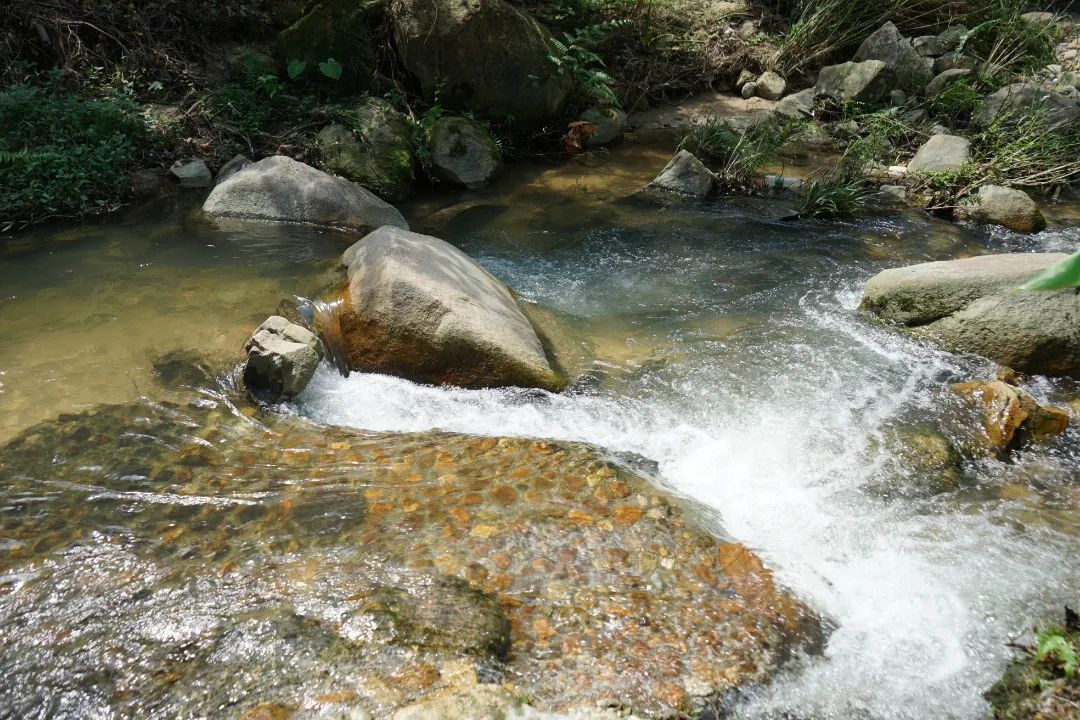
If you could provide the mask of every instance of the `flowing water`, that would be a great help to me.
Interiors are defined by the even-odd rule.
[[[779,221],[789,211],[782,200],[722,200],[711,204],[657,203],[629,197],[664,161],[663,153],[630,149],[554,169],[520,168],[498,187],[480,194],[443,194],[402,208],[414,227],[457,244],[537,307],[545,332],[564,350],[581,377],[565,394],[425,387],[385,376],[354,374],[344,379],[328,363],[286,412],[309,420],[381,433],[441,432],[579,441],[654,461],[659,480],[716,510],[727,533],[760,554],[787,586],[829,621],[833,629],[823,652],[791,663],[774,683],[745,697],[739,711],[749,717],[871,718],[878,720],[981,717],[987,708],[982,696],[1010,656],[1005,643],[1075,600],[1080,583],[1080,433],[1075,424],[1054,443],[1017,454],[1011,461],[967,460],[947,487],[928,487],[916,460],[888,442],[894,429],[933,429],[957,440],[969,427],[947,384],[994,372],[984,360],[943,353],[874,323],[856,311],[863,282],[883,267],[990,252],[1073,249],[1080,231],[1058,227],[1032,237],[970,230],[919,216],[881,216],[846,225]],[[4,408],[0,436],[11,436],[33,422],[96,402],[169,395],[155,380],[155,359],[173,350],[196,349],[222,359],[237,357],[245,333],[286,297],[315,294],[326,281],[328,264],[351,238],[296,228],[217,229],[201,224],[180,200],[62,238],[42,238],[43,247],[0,255],[0,403]],[[1033,378],[1029,390],[1042,400],[1063,401],[1080,392],[1078,382]],[[207,589],[225,604],[246,601],[219,584]]]

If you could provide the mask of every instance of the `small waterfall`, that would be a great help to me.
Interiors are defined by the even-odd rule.
[[[348,378],[350,372],[347,363],[347,355],[340,320],[340,315],[344,302],[340,298],[330,302],[316,299],[297,298],[300,312],[311,325],[322,342],[327,354],[327,359],[342,377]]]

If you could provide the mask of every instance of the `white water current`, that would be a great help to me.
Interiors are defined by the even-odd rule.
[[[501,390],[472,391],[424,386],[385,376],[356,373],[344,380],[325,365],[297,404],[297,412],[321,422],[388,431],[444,430],[478,435],[511,435],[580,441],[653,459],[664,482],[719,511],[725,531],[760,554],[782,581],[833,625],[824,653],[794,662],[769,686],[744,699],[740,712],[749,717],[865,718],[892,720],[979,719],[988,709],[983,694],[1000,674],[1010,655],[1005,643],[1074,600],[1080,577],[1080,543],[1075,488],[1080,476],[1080,435],[1076,431],[1053,449],[1026,452],[1010,462],[968,462],[958,489],[937,495],[908,491],[903,474],[879,443],[884,429],[893,424],[931,423],[954,406],[948,383],[994,372],[991,364],[938,351],[873,322],[857,313],[861,284],[878,269],[901,263],[894,257],[880,259],[865,249],[894,238],[909,263],[933,258],[899,224],[843,229],[815,238],[739,216],[691,220],[686,231],[668,220],[642,229],[590,231],[570,245],[542,252],[511,248],[482,234],[456,240],[523,296],[572,319],[599,348],[586,380],[562,394]],[[1010,249],[1057,249],[1075,244],[1075,234],[1048,233]],[[1062,487],[1072,487],[1072,512],[1059,512],[1054,500]],[[1044,396],[1056,386],[1036,377],[1032,391]],[[1007,248],[991,237],[984,252]],[[1036,491],[1009,492],[1019,485]]]

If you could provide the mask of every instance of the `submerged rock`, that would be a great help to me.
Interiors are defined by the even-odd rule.
[[[828,97],[838,102],[851,101],[869,103],[876,103],[886,96],[891,88],[891,74],[885,62],[878,60],[868,60],[864,62],[849,62],[825,67],[821,69],[814,89],[815,95]]]
[[[205,214],[212,219],[227,218],[310,223],[366,232],[384,225],[407,228],[408,224],[396,209],[355,183],[320,171],[286,156],[278,155],[264,158],[215,186],[202,207]]]
[[[1048,266],[1066,258],[1064,253],[1023,253],[989,255],[957,260],[933,262],[886,270],[867,281],[860,307],[890,321],[911,327],[915,333],[951,349],[979,354],[1022,372],[1080,377],[1080,296],[1074,290],[1042,291],[1016,290],[1019,285]]]
[[[360,184],[386,200],[393,202],[404,200],[410,195],[414,178],[412,148],[412,132],[408,119],[382,98],[368,98],[362,100],[355,106],[356,132],[340,124],[330,124],[318,134],[324,164],[330,171]]]
[[[485,127],[468,118],[447,116],[436,121],[431,131],[430,143],[431,169],[434,176],[443,181],[473,189],[484,187],[492,180],[502,167],[500,152]]]
[[[521,386],[558,390],[565,384],[547,361],[541,342],[509,289],[467,255],[441,239],[384,226],[363,238],[348,249],[342,258],[349,277],[340,323],[350,369],[391,374],[419,382],[477,387]]]
[[[907,166],[909,172],[941,172],[958,171],[967,163],[970,157],[970,141],[963,137],[945,134],[938,134],[933,136],[919,148],[914,157]]]
[[[244,383],[253,394],[273,402],[294,397],[300,394],[310,381],[323,357],[323,348],[318,338],[306,328],[290,322],[283,317],[274,315],[270,317],[259,326],[245,345],[247,356],[243,373]]]
[[[997,224],[1014,231],[1027,233],[1039,231],[1045,227],[1046,223],[1041,211],[1028,194],[1018,189],[994,185],[985,185],[978,188],[975,194],[966,198],[954,212],[957,219],[970,221],[979,224]]]
[[[261,708],[321,705],[339,715],[418,718],[433,707],[460,708],[447,694],[504,709],[527,697],[534,710],[596,712],[597,703],[613,697],[642,717],[668,717],[769,678],[789,652],[819,637],[819,625],[806,608],[780,587],[754,554],[721,535],[708,515],[584,444],[430,433],[399,435],[351,431],[263,413],[254,419],[202,394],[189,405],[145,402],[102,408],[31,428],[0,450],[0,503],[17,508],[33,497],[34,512],[11,512],[6,519],[4,570],[20,578],[19,591],[0,594],[0,627],[17,662],[0,676],[4,698],[34,715],[48,708],[33,679],[49,674],[75,703],[121,717],[194,717],[215,706],[229,720]],[[494,687],[510,682],[515,703]],[[66,490],[42,493],[45,482]]]
[[[647,189],[657,189],[699,199],[705,199],[712,191],[716,181],[715,175],[702,164],[700,160],[688,151],[684,149],[678,151],[657,177],[650,183]]]
[[[443,106],[459,110],[474,109],[501,119],[511,114],[519,126],[534,127],[558,113],[573,90],[574,82],[570,74],[560,74],[548,57],[558,52],[547,29],[531,16],[503,0],[391,0],[390,11],[397,51],[404,67],[417,78],[426,97],[431,98],[437,93]]]
[[[976,404],[980,413],[983,435],[976,444],[990,454],[1000,455],[1019,447],[1028,441],[1040,442],[1061,434],[1069,423],[1069,413],[1064,409],[1039,404],[1031,395],[1019,388],[1000,380],[990,381],[976,381],[954,384],[952,390]]]

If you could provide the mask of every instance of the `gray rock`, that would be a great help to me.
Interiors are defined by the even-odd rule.
[[[251,160],[242,154],[238,154],[221,166],[215,178],[215,185],[219,184],[236,173],[245,169],[253,164]]]
[[[322,346],[318,338],[307,329],[290,322],[283,317],[274,315],[270,317],[259,326],[245,346],[247,357],[243,373],[244,383],[253,394],[275,402],[297,396],[303,391],[313,376],[323,356]]]
[[[156,196],[161,190],[163,183],[162,171],[151,168],[145,168],[134,172],[129,178],[129,185],[134,195],[141,198]]]
[[[784,78],[778,74],[772,71],[767,71],[757,78],[755,92],[756,96],[769,100],[779,100],[784,94],[787,86]]]
[[[976,64],[975,60],[970,56],[960,55],[955,52],[950,51],[935,59],[933,63],[932,71],[935,76],[952,69],[964,69],[973,70]]]
[[[925,108],[915,108],[903,114],[904,120],[910,124],[920,124],[926,122],[929,118],[929,114]]]
[[[442,104],[451,109],[474,109],[495,117],[513,116],[518,127],[535,127],[560,111],[576,85],[571,74],[557,74],[548,58],[558,52],[547,29],[527,13],[502,0],[391,0],[389,10],[397,52],[404,67],[419,80],[422,92],[430,99],[437,93]]]
[[[939,47],[946,52],[955,50],[969,31],[964,25],[955,25],[948,28],[937,35]]]
[[[907,103],[908,97],[904,90],[898,89],[894,89],[889,94],[889,104],[894,107],[902,107]]]
[[[959,170],[970,160],[970,141],[963,137],[945,134],[936,134],[922,145],[908,165],[908,172],[946,172]]]
[[[735,87],[736,90],[741,90],[742,87],[749,82],[753,81],[758,76],[753,72],[745,67],[740,72],[736,80]]]
[[[715,175],[702,164],[699,159],[686,150],[679,150],[656,178],[650,183],[649,188],[658,189],[695,198],[704,199],[711,193],[716,181]]]
[[[1052,126],[1064,126],[1080,119],[1080,107],[1075,100],[1060,94],[1029,83],[1016,83],[1001,88],[984,99],[982,106],[973,113],[972,122],[979,126],[987,126],[1003,114],[1007,116],[1027,116],[1039,108],[1045,109],[1047,122]]]
[[[980,224],[997,224],[1018,232],[1035,232],[1044,228],[1046,223],[1036,204],[1027,193],[1017,189],[994,185],[984,185],[979,188],[977,193],[961,203],[954,213],[958,219],[966,220]]]
[[[812,116],[816,92],[814,88],[809,88],[787,96],[780,100],[775,109],[777,113],[785,117],[793,119],[805,119]]]
[[[838,101],[851,101],[871,103],[880,101],[890,91],[892,82],[891,74],[885,62],[878,60],[868,60],[864,62],[848,62],[821,68],[815,88],[815,96],[826,96]]]
[[[855,61],[879,60],[885,63],[886,67],[892,74],[897,86],[910,92],[921,90],[929,79],[922,57],[902,35],[893,22],[886,22],[883,26],[866,38],[855,55]]]
[[[879,188],[878,196],[883,202],[894,205],[905,204],[907,200],[907,190],[905,186],[899,185],[882,185]]]
[[[489,183],[502,167],[501,157],[498,149],[485,128],[469,118],[448,116],[438,119],[431,130],[430,149],[432,172],[438,179],[472,189],[483,187]]]
[[[745,99],[754,98],[757,92],[758,83],[754,80],[743,85],[740,92],[741,96]]]
[[[922,264],[883,271],[871,279],[865,287],[861,308],[874,313],[889,321],[916,328],[916,333],[950,349],[979,354],[1020,372],[1080,377],[1080,295],[1073,290],[1051,291],[1023,291],[1016,288],[1033,275],[1068,256],[1062,253],[1022,253],[992,255]]]
[[[211,219],[232,218],[250,220],[302,222],[366,232],[386,224],[406,229],[409,225],[396,209],[357,184],[325,173],[288,157],[279,155],[265,158],[218,184],[210,193],[202,209]]]
[[[926,98],[933,98],[945,89],[949,85],[964,77],[971,75],[972,70],[959,68],[954,68],[942,72],[935,76],[927,85],[925,91]]]
[[[170,176],[185,188],[201,188],[210,186],[212,179],[212,173],[202,159],[196,158],[176,161],[170,168]]]
[[[323,163],[329,171],[356,182],[386,200],[392,202],[404,200],[411,194],[414,180],[414,161],[412,153],[412,129],[407,118],[382,99],[369,97],[358,102],[353,111],[356,121],[355,130],[334,123],[322,129],[318,135]]]
[[[937,35],[918,36],[912,40],[912,47],[918,54],[924,57],[938,57],[944,54],[945,51],[942,46]]]
[[[558,390],[564,383],[548,362],[538,336],[519,307],[512,292],[487,271],[455,247],[439,239],[390,227],[381,227],[354,244],[342,256],[348,278],[345,307],[340,316],[344,350],[350,369],[388,373],[419,382],[476,387],[522,386]]]
[[[619,108],[607,106],[603,107],[593,106],[582,113],[581,120],[591,123],[596,126],[595,130],[586,140],[584,145],[588,148],[601,147],[617,140],[623,136],[626,128],[626,114]]]
[[[1059,16],[1053,12],[1037,11],[1021,14],[1021,19],[1031,23],[1042,25],[1051,25],[1057,22]]]

